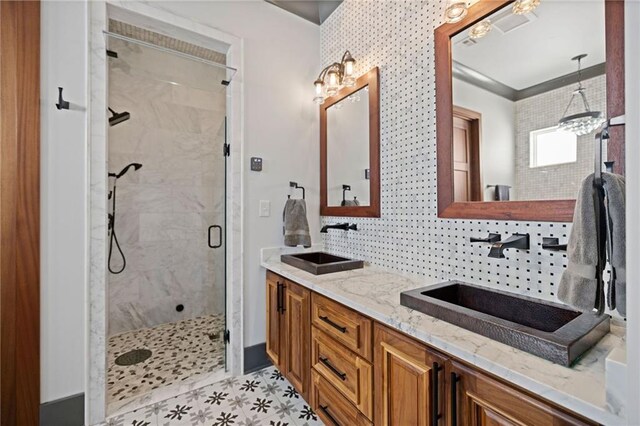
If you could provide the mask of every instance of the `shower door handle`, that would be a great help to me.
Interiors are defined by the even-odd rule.
[[[208,246],[211,248],[220,248],[222,245],[223,238],[223,234],[222,227],[219,225],[213,225],[208,228]],[[219,237],[218,241],[219,241],[217,245],[212,244],[211,234],[211,230],[214,228],[218,229],[219,233]]]

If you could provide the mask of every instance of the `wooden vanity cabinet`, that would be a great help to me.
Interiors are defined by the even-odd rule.
[[[407,425],[424,426],[445,425],[445,368],[446,358],[412,339],[381,325],[374,324],[374,387],[376,413],[375,418],[376,425],[385,426],[403,426]]]
[[[310,380],[310,342],[311,338],[310,321],[310,310],[311,292],[307,289],[268,271],[267,276],[266,296],[267,300],[267,334],[266,351],[268,356],[281,372],[304,398],[308,400]]]
[[[326,424],[344,426],[375,424],[381,426],[540,426],[597,425],[592,422],[539,397],[465,364],[393,329],[376,322],[356,311],[272,273],[267,271],[267,354],[277,368],[286,377]]]
[[[557,407],[542,401],[524,392],[453,360],[450,364],[448,385],[450,425],[479,426],[522,426],[526,425],[545,426],[575,426],[596,425],[596,423],[580,418],[573,414],[568,414]]]

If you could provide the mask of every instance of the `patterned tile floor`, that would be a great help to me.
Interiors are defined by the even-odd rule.
[[[272,366],[254,373],[239,377],[229,378],[215,384],[197,389],[161,402],[144,407],[131,412],[109,418],[106,423],[107,426],[254,426],[262,425],[275,426],[317,426],[323,424],[302,398],[285,378]]]
[[[109,338],[107,374],[107,394],[110,411],[114,412],[116,408],[133,399],[159,388],[192,381],[196,377],[224,369],[225,346],[223,339],[225,324],[223,315],[211,315],[119,334]],[[115,359],[120,355],[133,349],[149,349],[152,353],[151,357],[143,362],[129,366],[122,366],[115,364]]]

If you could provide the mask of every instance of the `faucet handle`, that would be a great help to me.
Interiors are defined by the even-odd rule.
[[[488,234],[490,235],[486,238],[480,238],[470,237],[470,243],[482,242],[485,243],[495,243],[500,241],[501,239],[501,234],[491,233]]]

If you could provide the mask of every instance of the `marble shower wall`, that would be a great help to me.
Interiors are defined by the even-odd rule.
[[[150,48],[112,39],[108,47],[118,53],[118,59],[109,58],[109,76],[108,103],[116,112],[127,111],[131,113],[130,120],[109,128],[109,149],[108,170],[116,173],[132,161],[144,165],[139,171],[130,170],[117,184],[116,232],[127,261],[126,269],[120,274],[108,274],[108,301],[109,335],[205,315],[224,313],[224,248],[212,249],[207,246],[207,227],[215,224],[224,225],[224,160],[222,153],[226,104],[226,89],[220,83],[225,76],[224,70]],[[122,262],[114,246],[112,265],[118,270]],[[185,305],[182,313],[175,310],[178,304]],[[218,234],[212,231],[213,242],[217,242]]]
[[[322,223],[354,222],[358,224],[358,232],[331,231],[323,236],[324,249],[333,253],[361,259],[400,273],[443,280],[456,278],[476,284],[555,301],[560,274],[566,266],[566,255],[541,250],[542,237],[554,236],[566,243],[571,223],[525,222],[486,220],[445,220],[437,217],[435,104],[434,29],[442,24],[446,0],[375,1],[371,0],[345,0],[321,26],[321,52],[322,66],[338,60],[347,48],[356,60],[356,74],[361,75],[377,65],[380,69],[381,169],[381,218],[323,217]],[[489,259],[487,245],[469,243],[469,236],[484,237],[490,232],[501,233],[505,238],[514,233],[530,233],[532,249],[527,252],[508,250],[505,259]]]

